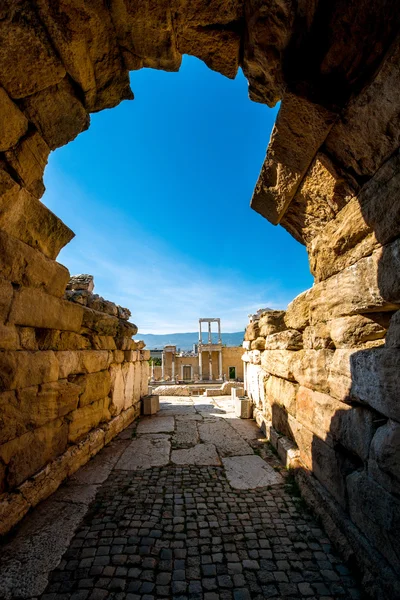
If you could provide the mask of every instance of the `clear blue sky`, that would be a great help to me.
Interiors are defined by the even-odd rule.
[[[95,276],[96,293],[132,309],[132,319],[143,333],[162,333],[196,331],[198,317],[221,317],[224,331],[240,331],[246,325],[247,315],[261,307],[284,308],[291,299],[312,284],[305,249],[282,228],[273,226],[248,207],[266,150],[277,111],[249,101],[247,83],[241,72],[231,81],[210,70],[197,59],[185,57],[179,74],[146,69],[130,74],[135,100],[91,116],[91,128],[71,143],[51,155],[45,177],[47,191],[43,200],[77,235],[60,254],[59,261],[67,266],[72,274],[89,273]]]

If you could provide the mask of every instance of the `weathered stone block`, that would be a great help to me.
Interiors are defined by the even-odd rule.
[[[249,323],[246,329],[245,335],[244,337],[245,341],[249,341],[251,342],[257,339],[260,335],[260,328],[258,320],[253,322]]]
[[[286,468],[293,468],[298,466],[298,460],[300,456],[300,452],[296,444],[287,438],[283,436],[278,439],[277,448],[278,454]]]
[[[87,129],[89,125],[89,116],[78,98],[72,85],[68,77],[65,77],[62,81],[26,98],[22,101],[21,106],[25,114],[36,127],[51,150],[55,149],[66,144],[77,136],[81,132]]]
[[[270,403],[271,405],[276,403],[284,406],[287,412],[295,416],[296,412],[296,394],[298,389],[298,385],[279,377],[271,376],[266,380],[265,387],[265,395],[266,401]]]
[[[59,297],[63,296],[65,288],[69,278],[69,273],[66,268],[53,260],[48,258],[40,251],[21,241],[14,237],[9,235],[4,231],[0,229],[0,271],[5,278],[14,283],[28,287],[40,288],[47,293]]]
[[[62,12],[55,11],[51,0],[40,0],[37,4],[40,17],[51,37],[52,43],[71,77],[82,89],[84,96],[86,109],[91,112],[97,111],[115,106],[122,100],[133,98],[129,85],[129,74],[123,63],[116,39],[114,26],[107,5],[97,0],[83,5],[76,0],[64,4]],[[126,47],[124,43],[120,46]]]
[[[50,152],[50,149],[39,133],[33,130],[20,140],[18,144],[5,152],[5,156],[8,163],[17,174],[24,187],[31,194],[36,198],[40,198],[43,194],[45,190],[43,182],[43,176]]]
[[[0,151],[3,152],[16,144],[22,136],[26,133],[28,126],[28,121],[24,115],[12,101],[4,89],[0,87]]]
[[[108,397],[96,401],[86,406],[79,408],[71,413],[68,418],[69,422],[68,437],[68,442],[76,442],[92,429],[96,427],[101,423],[110,420],[111,416],[109,410],[109,398]]]
[[[258,339],[252,341],[251,344],[251,350],[264,350],[265,348],[265,338],[261,337],[256,338]]]
[[[9,391],[0,393],[0,445],[19,436],[25,432],[25,426],[21,418],[19,403],[17,399],[15,391]]]
[[[391,317],[387,333],[385,340],[385,346],[388,348],[400,348],[400,311],[398,311]]]
[[[281,105],[271,137],[266,158],[256,185],[251,204],[252,208],[274,224],[278,224],[284,215],[317,151],[329,132],[337,116],[321,106],[312,103],[293,94],[287,93],[283,97]]]
[[[308,247],[309,251],[310,269],[315,276],[317,282],[324,280],[341,271],[345,268],[355,263],[362,258],[369,255],[380,246],[379,241],[366,221],[358,198],[354,198],[320,231],[318,235],[311,240]]]
[[[146,415],[151,415],[156,414],[159,410],[160,406],[159,401],[159,396],[157,395],[147,395],[142,398],[142,406],[143,414]]]
[[[80,390],[79,403],[79,407],[82,407],[92,403],[94,401],[107,397],[110,391],[111,385],[111,378],[109,370],[106,370],[88,374],[81,374],[74,376],[72,376],[71,381],[77,385]]]
[[[399,460],[400,444],[400,424],[390,419],[388,422],[377,429],[372,441],[370,451],[370,458],[368,462],[368,473],[375,481],[389,492],[394,493],[398,496],[400,495],[400,464]]]
[[[83,313],[83,308],[63,300],[47,294],[38,289],[22,288],[15,292],[9,319],[10,323],[18,325],[49,329],[63,330],[75,332],[80,332]]]
[[[329,393],[336,398],[344,402],[350,400],[352,396],[352,377],[353,377],[351,361],[352,355],[358,350],[352,349],[337,349],[334,353],[329,368],[328,380],[329,386]]]
[[[6,351],[1,353],[0,370],[0,391],[16,389],[58,380],[59,370],[59,365],[53,351],[39,352],[17,351]]]
[[[270,310],[272,311],[267,311],[262,314],[259,320],[260,334],[263,337],[277,333],[286,329],[286,325],[284,319],[285,311],[274,311]]]
[[[102,371],[108,368],[111,363],[112,359],[112,352],[107,351],[84,350],[79,353],[82,363],[84,370],[88,373],[93,373],[98,371]]]
[[[4,197],[0,197],[0,205],[1,209],[0,218],[0,227],[9,234],[27,244],[33,248],[39,250],[48,258],[55,259],[62,248],[74,237],[74,233],[57,217],[43,204],[25,189],[21,189],[17,197],[12,202],[6,203]]]
[[[8,467],[7,478],[7,483],[10,488],[14,488],[36,472],[50,460],[61,454],[67,447],[68,427],[60,418],[36,430],[26,433],[20,437],[8,442],[0,447],[0,457]]]
[[[93,332],[101,336],[116,336],[119,324],[118,318],[104,313],[93,310],[89,308],[83,307],[83,315],[82,328],[86,333]]]
[[[328,375],[334,352],[331,350],[301,350],[296,353],[297,359],[293,364],[293,378],[303,386],[313,389],[320,392],[329,392]]]
[[[33,6],[28,2],[20,2],[16,3],[8,3],[2,6],[2,17],[0,27],[0,36],[2,40],[0,55],[0,70],[2,74],[2,83],[12,98],[21,98],[28,96],[57,82],[65,76],[65,69],[54,51],[53,46]],[[16,57],[12,61],[11,57]]]
[[[299,331],[295,330],[286,330],[274,334],[268,335],[265,339],[265,349],[270,350],[299,350],[303,348],[303,340],[302,335]]]
[[[340,407],[333,417],[331,422],[330,433],[334,441],[337,442],[347,450],[358,457],[365,463],[368,457],[371,443],[377,428],[382,422],[381,416],[367,407],[363,406],[350,406],[340,403]]]
[[[400,568],[400,553],[398,541],[400,533],[400,502],[370,478],[363,472],[355,472],[347,477],[347,487],[349,499],[349,508],[351,519],[363,533],[398,572]]]
[[[136,335],[138,331],[138,327],[134,324],[124,319],[118,319],[118,327],[117,336],[120,337],[126,337],[130,338],[135,335]],[[142,348],[146,345],[142,342],[143,344]],[[125,348],[128,349],[134,349],[132,348]]]
[[[306,327],[303,333],[303,344],[305,349],[312,349],[316,350],[327,349],[334,349],[335,347],[330,334],[330,330],[326,323],[316,323],[315,325]]]
[[[235,397],[235,413],[236,417],[244,419],[251,419],[252,417],[253,408],[251,400],[248,398]]]
[[[13,288],[10,282],[4,279],[0,278],[0,322],[4,324],[8,317],[10,310],[11,305],[13,298]]]
[[[0,350],[16,350],[20,349],[20,339],[18,333],[17,328],[13,326],[8,326],[0,324]]]
[[[284,320],[287,328],[289,329],[304,330],[309,324],[310,299],[312,290],[307,290],[300,294],[289,304],[285,313]]]
[[[302,425],[296,418],[289,414],[288,419],[289,437],[294,440],[300,451],[300,460],[307,469],[312,470],[313,468],[313,441],[315,437],[313,433],[307,428]]]
[[[379,412],[387,417],[400,421],[400,404],[398,400],[398,378],[400,370],[400,351],[395,349],[375,348],[374,349],[362,350],[351,355],[350,363],[351,375],[352,380],[351,393],[354,397],[367,404]]]
[[[296,410],[295,415],[297,420],[314,434],[330,445],[332,446],[332,435],[333,421],[338,418],[339,413],[351,410],[349,406],[342,403],[328,395],[314,391],[306,387],[300,386],[296,396]]]
[[[108,314],[112,316],[118,317],[118,308],[116,304],[112,302],[106,300],[102,297],[96,294],[89,294],[87,300],[87,306],[93,310]]]
[[[294,371],[297,361],[299,360],[298,353],[286,350],[266,350],[261,355],[261,364],[264,370],[275,376],[290,380],[295,380]]]
[[[91,344],[88,338],[73,332],[48,329],[41,329],[37,328],[35,331],[35,338],[37,345],[40,350],[54,350],[58,351],[71,350],[82,350],[91,348]],[[26,330],[27,328],[22,328]]]
[[[281,221],[281,225],[296,239],[302,243],[309,245],[312,241],[324,228],[326,224],[335,219],[336,215],[349,201],[354,194],[358,187],[355,182],[346,180],[328,157],[322,153],[318,153],[314,159]]]
[[[39,347],[36,338],[36,332],[34,328],[28,327],[19,327],[15,329],[17,329],[19,333],[19,336],[21,349],[35,351],[39,349]],[[45,348],[40,348],[43,349]]]
[[[346,483],[345,478],[346,474],[344,470],[342,471],[340,458],[334,449],[317,436],[313,436],[311,448],[312,469],[313,473],[316,477],[327,489],[342,507],[346,508]]]
[[[357,315],[346,317],[337,318],[329,322],[329,328],[331,336],[336,348],[349,348],[364,344],[370,341],[374,341],[385,337],[387,326],[390,316],[380,313],[371,313],[368,317],[363,315]]]
[[[33,386],[17,390],[17,396],[19,404],[19,423],[25,431],[27,429],[40,427],[53,420],[66,415],[77,408],[78,404],[79,396],[82,390],[79,386],[66,380],[60,380],[55,382],[46,383],[39,386]]]
[[[91,345],[93,349],[100,350],[112,350],[116,351],[116,346],[114,338],[112,336],[108,336],[90,335],[89,337]]]

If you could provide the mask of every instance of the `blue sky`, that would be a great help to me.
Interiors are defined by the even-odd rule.
[[[47,191],[42,201],[75,232],[76,237],[60,254],[58,260],[69,268],[71,274],[89,273],[95,276],[95,292],[132,310],[132,319],[143,333],[163,333],[196,331],[198,317],[221,317],[224,331],[239,331],[245,327],[248,314],[261,307],[284,308],[291,299],[312,284],[305,249],[282,228],[273,226],[248,207],[265,154],[277,110],[249,101],[247,83],[241,72],[233,82],[213,72],[195,58],[184,57],[180,73],[168,73],[147,69],[130,74],[135,100],[91,116],[91,128],[71,143],[51,154],[45,177]]]

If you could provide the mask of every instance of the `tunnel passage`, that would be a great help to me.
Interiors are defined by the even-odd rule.
[[[177,71],[183,53],[194,55],[222,74],[233,78],[240,66],[248,80],[250,99],[272,105],[281,99],[281,106],[251,206],[274,224],[281,224],[300,242],[306,244],[316,285],[289,305],[284,330],[261,333],[254,325],[248,337],[252,354],[250,361],[261,367],[261,394],[272,396],[273,382],[265,373],[335,399],[352,408],[350,414],[377,412],[363,435],[363,452],[348,448],[341,438],[323,456],[323,469],[317,466],[322,450],[318,440],[327,426],[302,425],[307,431],[296,439],[305,471],[310,471],[340,508],[334,517],[356,555],[361,544],[365,570],[374,562],[372,548],[379,553],[386,575],[399,572],[399,556],[395,542],[399,520],[398,426],[399,418],[397,396],[399,364],[398,309],[400,304],[399,273],[399,14],[396,2],[335,1],[330,3],[276,0],[266,3],[257,0],[205,2],[101,1],[7,0],[0,9],[0,289],[1,341],[0,376],[3,425],[0,434],[1,532],[6,532],[47,494],[67,476],[70,459],[82,465],[104,442],[104,433],[97,433],[99,398],[78,407],[83,391],[73,390],[69,375],[82,375],[84,380],[114,364],[131,363],[130,348],[123,346],[131,331],[116,314],[112,335],[106,335],[100,310],[70,302],[63,297],[70,274],[54,260],[74,234],[39,201],[44,192],[43,173],[50,151],[67,143],[89,126],[89,114],[131,98],[128,71],[145,67]],[[64,414],[66,393],[75,408],[96,414],[81,437],[72,438],[69,414]],[[319,423],[329,399],[312,396],[313,412]],[[123,408],[109,421],[110,439],[124,422]],[[82,334],[97,329],[96,338],[115,337],[118,341],[93,340],[82,348]],[[42,406],[45,401],[53,408],[33,415],[23,407]],[[362,505],[368,491],[371,510]],[[358,539],[348,523],[361,533]],[[36,447],[35,460],[27,460]],[[355,430],[363,431],[356,418]]]

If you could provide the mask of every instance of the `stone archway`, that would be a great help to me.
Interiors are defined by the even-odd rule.
[[[0,9],[0,289],[1,339],[0,376],[3,426],[0,439],[1,520],[3,533],[136,415],[137,409],[125,399],[127,386],[146,378],[146,353],[129,342],[135,328],[118,309],[107,305],[83,306],[63,299],[69,273],[54,259],[74,234],[39,201],[44,192],[43,173],[50,151],[67,143],[89,126],[89,115],[133,97],[129,85],[128,70],[148,67],[177,71],[183,53],[194,55],[222,74],[233,78],[240,66],[248,80],[251,99],[271,105],[282,102],[263,168],[252,199],[252,207],[275,224],[280,224],[307,247],[317,285],[291,303],[285,317],[286,341],[269,339],[268,319],[249,328],[250,362],[255,364],[254,387],[270,400],[285,381],[306,389],[301,398],[304,413],[313,414],[307,427],[288,408],[284,416],[296,420],[288,434],[296,438],[304,464],[350,517],[370,546],[378,549],[394,571],[400,570],[395,540],[399,513],[399,476],[395,462],[400,418],[396,394],[399,362],[397,313],[391,321],[385,347],[374,348],[374,340],[385,338],[389,317],[400,307],[398,243],[400,224],[397,196],[399,185],[399,16],[397,2],[345,2],[233,0],[213,2],[108,0],[79,1],[7,0]],[[370,427],[350,419],[349,430],[362,431],[362,451],[340,437],[328,450],[315,440],[332,433],[333,422],[318,428],[329,400],[311,394],[323,394],[340,402],[362,404],[374,424]],[[379,506],[379,518],[360,508],[368,490],[371,505]],[[90,396],[91,384],[97,389],[103,376],[103,398]],[[89,425],[84,433],[70,424],[82,419]],[[32,415],[31,406],[45,404],[45,414]],[[290,344],[302,336],[301,356]],[[69,401],[76,416],[64,413]],[[119,400],[106,401],[112,391]],[[90,330],[90,342],[81,338]]]

